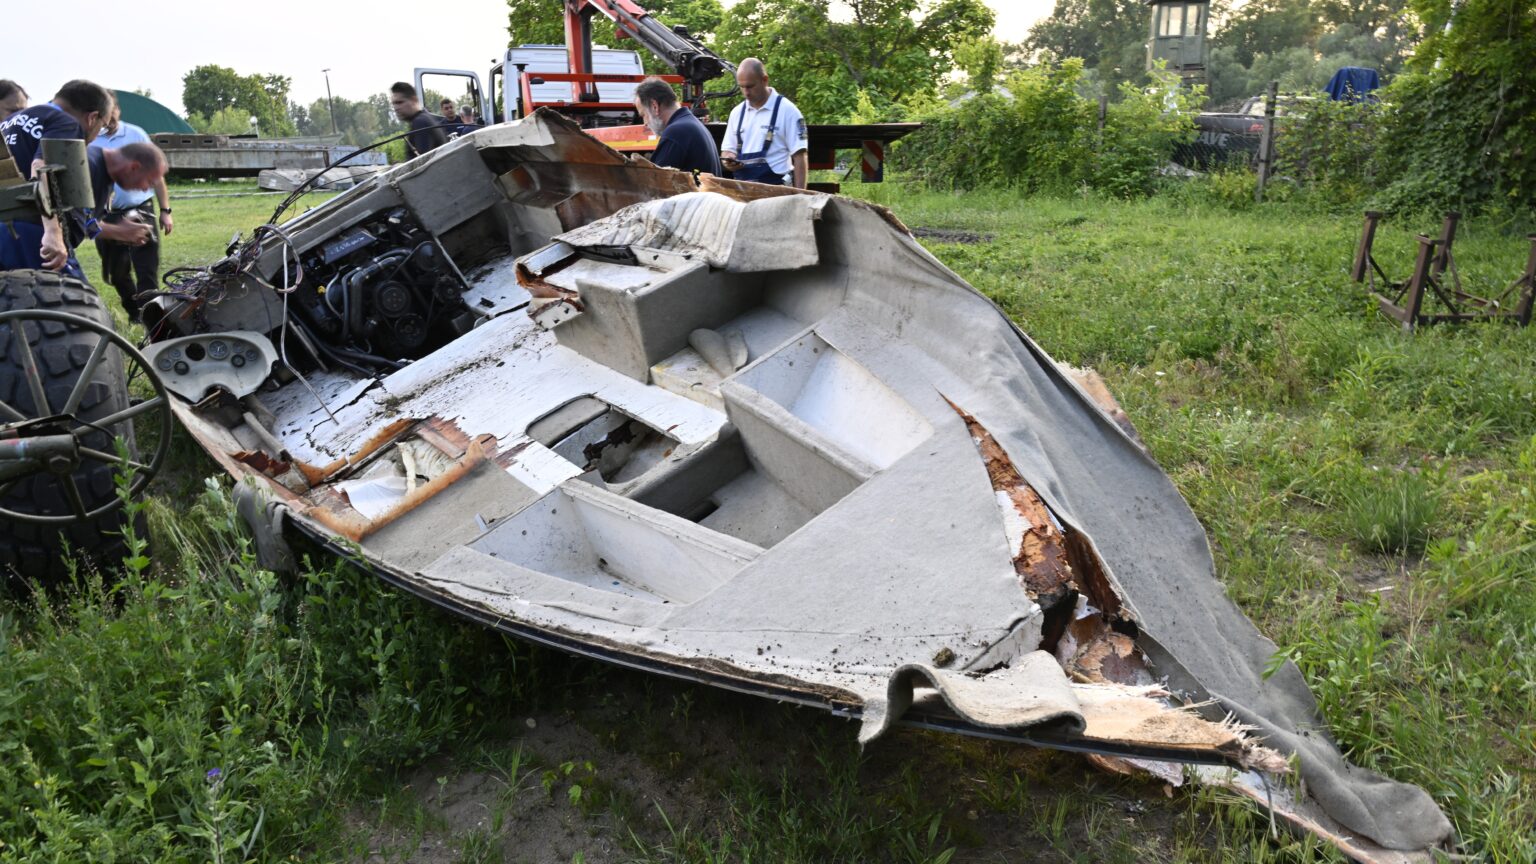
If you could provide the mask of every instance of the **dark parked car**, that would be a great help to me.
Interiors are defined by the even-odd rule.
[[[1256,158],[1263,125],[1265,99],[1261,96],[1254,96],[1246,99],[1235,112],[1203,112],[1194,118],[1198,133],[1194,142],[1177,147],[1173,156],[1176,163],[1195,170],[1209,170],[1227,165],[1248,165]],[[1315,100],[1314,95],[1280,94],[1276,116],[1293,114]]]

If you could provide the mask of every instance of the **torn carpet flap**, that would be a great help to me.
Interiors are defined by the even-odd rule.
[[[792,270],[813,266],[820,261],[814,226],[830,199],[824,195],[789,195],[752,201],[745,205],[726,269],[732,272],[761,272],[773,270]]]
[[[1080,734],[1086,728],[1079,704],[1061,667],[1050,653],[1036,650],[1003,667],[985,675],[935,668],[925,664],[910,664],[899,667],[888,680],[885,696],[866,699],[859,739],[861,745],[870,742],[893,726],[913,703],[915,686],[928,686],[937,691],[951,710],[964,719],[985,728],[1013,729],[1050,724],[1070,734]]]
[[[814,227],[828,199],[818,195],[793,195],[741,203],[718,193],[695,192],[637,204],[553,238],[575,247],[637,247],[699,257],[711,266],[733,272],[761,272],[802,268],[819,263]]]

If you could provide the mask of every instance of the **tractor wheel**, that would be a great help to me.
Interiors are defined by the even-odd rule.
[[[137,460],[133,417],[138,414],[130,400],[124,353],[138,356],[131,345],[115,334],[111,314],[95,291],[83,282],[47,271],[0,271],[0,439],[24,439],[33,435],[72,434],[81,454],[70,467],[9,474],[0,484],[0,583],[14,588],[18,579],[52,585],[68,573],[68,556],[89,560],[107,574],[117,570],[126,547],[123,541],[124,512],[118,507],[113,475],[124,466],[116,459],[116,437],[125,440],[131,460]],[[165,416],[157,455],[163,455],[169,436],[169,411],[161,404]],[[134,486],[141,490],[149,477],[134,477]],[[143,536],[142,517],[136,526]]]

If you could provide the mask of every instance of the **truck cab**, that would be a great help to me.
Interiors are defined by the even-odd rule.
[[[533,105],[578,105],[581,101],[577,84],[553,78],[568,75],[568,54],[565,45],[522,45],[508,48],[502,61],[492,67],[484,80],[479,73],[469,70],[437,68],[416,68],[414,72],[415,86],[424,99],[427,88],[443,93],[462,93],[477,105],[480,115],[489,125],[519,118],[532,111],[525,103],[530,97]],[[595,46],[593,52],[593,73],[600,76],[644,77],[645,71],[640,56],[634,51]],[[636,81],[602,81],[597,84],[600,105],[627,105],[632,102]],[[634,122],[633,111],[600,110],[592,112],[591,125],[604,126],[626,125]],[[523,72],[529,73],[529,82],[526,94],[519,83]]]

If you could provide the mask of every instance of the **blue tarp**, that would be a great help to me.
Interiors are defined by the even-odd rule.
[[[1371,92],[1380,87],[1380,77],[1376,70],[1362,67],[1341,67],[1334,75],[1325,89],[1333,101],[1362,102],[1368,99]]]

